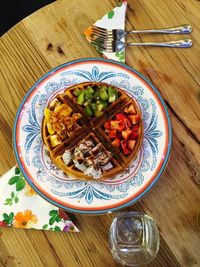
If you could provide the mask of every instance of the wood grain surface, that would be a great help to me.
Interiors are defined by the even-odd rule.
[[[147,196],[127,210],[141,210],[150,215],[155,219],[159,228],[161,239],[161,244],[158,256],[149,266],[162,267],[173,267],[177,266],[196,267],[200,266],[200,233],[196,224],[196,217],[200,207],[200,188],[195,181],[200,180],[200,58],[200,2],[196,0],[129,0],[127,14],[126,29],[134,29],[168,27],[188,23],[192,25],[193,31],[191,37],[194,43],[193,47],[189,49],[146,48],[136,47],[127,49],[126,58],[126,63],[140,72],[153,82],[165,100],[169,110],[173,129],[173,145],[169,163],[160,181]],[[82,33],[85,29],[118,4],[113,0],[59,0],[27,17],[2,36],[0,40],[0,145],[1,150],[0,171],[0,176],[14,165],[15,161],[12,149],[12,131],[14,119],[17,109],[23,97],[28,90],[41,76],[54,67],[65,62],[82,57],[99,57],[98,53],[85,39]],[[114,261],[110,253],[108,245],[108,231],[114,214],[99,216],[76,216],[76,222],[82,233],[67,234],[44,231],[8,229],[1,230],[0,241],[0,266],[38,266],[91,267],[106,267],[119,266]],[[163,35],[134,35],[128,40],[141,41],[176,40],[181,36]]]

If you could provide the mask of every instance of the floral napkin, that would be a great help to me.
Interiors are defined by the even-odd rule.
[[[111,11],[105,15],[99,20],[95,23],[94,24],[94,25],[107,29],[125,29],[125,21],[127,5],[127,0],[123,0],[120,6],[116,7]],[[125,63],[125,49],[119,52],[113,53],[103,52],[102,50],[95,46],[95,47],[99,53],[103,55],[103,57],[110,59],[112,59],[120,62]],[[92,30],[92,26],[91,26],[83,32],[89,42],[91,42]],[[121,41],[125,41],[124,37],[123,39],[122,37]]]
[[[29,185],[26,181],[18,167],[13,167],[5,174],[0,178],[0,227],[12,226],[16,228],[37,229],[49,230],[54,231],[75,232],[79,232],[78,228],[74,224],[70,219],[69,214],[62,210],[52,205],[45,200],[40,197]]]

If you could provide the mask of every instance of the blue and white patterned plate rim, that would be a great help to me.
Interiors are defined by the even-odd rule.
[[[168,112],[165,103],[157,89],[152,85],[150,81],[137,71],[128,66],[118,62],[111,60],[99,58],[82,58],[75,60],[71,61],[58,66],[47,73],[38,80],[30,89],[23,99],[17,112],[14,124],[13,133],[13,145],[16,159],[19,166],[24,176],[29,183],[37,193],[49,202],[63,209],[66,209],[66,207],[54,201],[42,193],[29,178],[26,173],[22,165],[21,164],[16,145],[16,127],[20,112],[26,100],[36,86],[40,83],[46,78],[52,74],[56,71],[64,67],[69,66],[76,63],[83,62],[91,62],[95,61],[104,62],[108,62],[122,67],[136,74],[150,86],[154,91],[158,97],[164,109],[167,120],[168,127],[169,131],[169,135],[167,152],[162,165],[156,177],[147,188],[136,197],[128,202],[120,206],[115,207],[110,209],[101,209],[100,211],[96,210],[79,210],[67,207],[67,211],[83,214],[101,214],[118,210],[129,206],[134,203],[140,199],[149,192],[150,189],[154,186],[161,176],[165,168],[168,161],[171,149],[172,141],[172,129]]]

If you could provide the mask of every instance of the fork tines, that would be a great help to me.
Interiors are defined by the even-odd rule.
[[[102,28],[95,25],[93,25],[92,28],[93,33],[99,36],[106,37],[104,38],[112,37],[113,33],[113,31],[111,28],[110,30],[108,29]]]

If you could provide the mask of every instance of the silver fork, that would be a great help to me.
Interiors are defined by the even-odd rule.
[[[163,47],[182,48],[188,48],[192,46],[192,40],[190,39],[180,40],[176,41],[160,42],[153,42],[139,43],[141,42],[134,43],[136,42],[127,43],[120,41],[116,41],[116,40],[99,37],[100,38],[93,38],[92,36],[91,44],[97,48],[97,50],[101,51],[112,52],[119,52],[129,46],[150,46]]]
[[[93,34],[97,36],[98,37],[108,38],[112,38],[115,40],[119,40],[128,34],[148,33],[159,34],[157,33],[166,34],[188,34],[192,32],[192,27],[189,25],[182,25],[170,28],[151,29],[137,30],[126,31],[121,29],[107,29],[99,27],[95,25],[93,25],[92,28]]]

